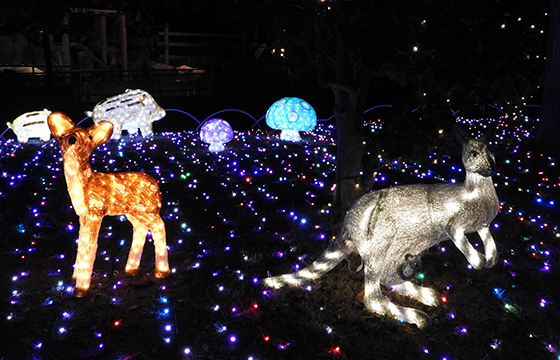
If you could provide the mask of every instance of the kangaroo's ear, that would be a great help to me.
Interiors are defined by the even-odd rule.
[[[108,121],[100,121],[87,129],[92,139],[96,146],[106,142],[111,136],[113,132],[113,124]]]
[[[56,139],[72,129],[76,126],[72,121],[67,115],[60,112],[54,112],[49,115],[47,120],[50,132]]]
[[[471,136],[461,127],[455,124],[452,128],[452,131],[456,139],[463,145],[467,143],[471,138]]]
[[[478,139],[481,141],[485,143],[489,143],[489,142],[492,137],[494,133],[494,129],[490,128]]]

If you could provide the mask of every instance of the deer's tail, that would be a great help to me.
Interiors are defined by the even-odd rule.
[[[294,273],[265,278],[264,281],[265,285],[275,288],[280,288],[284,286],[297,286],[305,284],[320,277],[331,270],[348,256],[336,242],[332,242],[329,246],[312,264],[305,268]]]

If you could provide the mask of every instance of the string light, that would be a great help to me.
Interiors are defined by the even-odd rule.
[[[309,133],[309,142],[297,149],[288,148],[274,136],[261,130],[236,134],[230,149],[217,156],[204,155],[200,139],[192,132],[159,135],[148,142],[137,138],[123,138],[121,143],[111,143],[99,148],[92,156],[92,163],[100,172],[149,170],[165,187],[188,192],[189,206],[195,203],[206,213],[214,213],[217,219],[199,224],[192,220],[186,203],[169,198],[162,204],[161,215],[175,236],[169,240],[169,252],[177,258],[188,252],[188,261],[179,269],[182,273],[211,279],[212,300],[205,309],[211,315],[213,323],[220,323],[227,329],[206,342],[209,347],[232,346],[243,359],[274,358],[259,355],[257,341],[268,351],[282,352],[284,356],[302,345],[302,339],[291,336],[280,338],[272,325],[256,334],[240,326],[240,322],[249,321],[259,324],[259,318],[269,313],[271,304],[278,300],[276,292],[260,288],[260,280],[267,275],[253,270],[268,255],[254,252],[243,244],[246,233],[235,226],[234,212],[215,205],[218,194],[227,191],[226,204],[233,203],[254,236],[252,224],[271,239],[263,247],[283,257],[270,257],[287,269],[310,260],[309,250],[312,246],[324,246],[326,238],[330,238],[329,227],[323,226],[334,177],[333,140],[334,129],[329,124],[323,124]],[[58,148],[52,142],[37,147],[37,154],[21,152],[22,146],[18,142],[6,141],[0,144],[0,154],[3,158],[27,163],[26,169],[1,168],[0,175],[2,197],[34,184],[45,192],[30,197],[29,208],[13,226],[13,232],[31,240],[10,250],[21,261],[10,277],[8,302],[4,306],[4,318],[10,325],[29,320],[29,308],[42,307],[57,319],[52,328],[56,339],[64,344],[76,334],[89,332],[88,351],[118,350],[116,342],[111,343],[112,332],[125,330],[131,323],[127,317],[109,317],[110,331],[82,330],[80,306],[68,301],[68,291],[72,291],[65,277],[73,256],[69,253],[53,252],[47,268],[38,272],[33,262],[44,253],[46,239],[34,235],[43,233],[53,226],[50,211],[59,205],[62,214],[72,214],[74,210],[53,196],[53,191],[64,174]],[[520,145],[533,133],[532,125],[521,118],[519,127],[505,125],[514,120],[458,119],[474,128],[482,121],[497,125],[496,142],[509,144],[499,161],[499,173],[494,180],[498,190],[513,194],[502,199],[498,230],[503,240],[514,226],[533,230],[548,236],[527,236],[526,240],[516,238],[499,244],[500,262],[487,290],[492,297],[503,303],[499,317],[511,314],[510,308],[530,314],[534,311],[549,311],[555,307],[553,294],[545,290],[526,304],[514,301],[525,288],[525,280],[526,266],[533,267],[538,280],[546,260],[550,269],[546,276],[554,275],[558,254],[552,242],[558,238],[558,229],[552,213],[557,205],[550,203],[560,186],[555,160],[535,153],[527,154]],[[161,346],[176,343],[177,351],[186,358],[207,355],[208,350],[185,332],[185,325],[175,323],[175,319],[191,309],[188,302],[175,304],[175,290],[159,290],[159,284],[145,317],[154,316],[154,331]],[[384,187],[403,177],[420,180],[449,182],[452,178],[462,181],[458,163],[438,157],[438,166],[432,168],[413,163],[385,161],[386,166],[378,171],[376,186]],[[445,315],[439,318],[443,329],[449,329],[448,345],[453,346],[453,337],[471,337],[475,335],[455,297],[461,295],[459,291],[448,291],[449,284],[439,289],[448,300],[445,306]],[[114,309],[132,306],[121,294],[136,291],[116,283],[123,278],[106,276],[106,270],[95,270],[105,283],[97,291],[106,291],[108,304]],[[318,329],[328,340],[320,340],[325,352],[333,346],[348,351],[344,343],[339,341],[341,324],[332,319],[318,324]],[[440,359],[451,354],[443,345],[424,340],[415,351]],[[48,336],[30,333],[30,349],[39,355],[52,346]],[[77,236],[79,226],[64,217],[60,236],[71,244]],[[32,287],[32,280],[47,282],[48,293],[40,301],[51,299],[44,304],[33,305],[28,295],[44,291]],[[121,248],[118,226],[101,228],[100,238]],[[485,348],[490,352],[510,346],[496,335],[480,342],[480,349]],[[430,255],[446,259],[455,252],[450,246],[441,246]],[[123,256],[107,251],[105,255],[119,269],[116,259]],[[435,275],[426,270],[425,278],[412,280],[432,283]],[[525,163],[531,159],[542,164],[537,172]],[[239,299],[239,288],[252,293],[250,299]],[[221,175],[211,192],[208,181],[217,174]],[[330,305],[318,303],[323,315],[329,314]],[[306,296],[314,296],[318,287],[308,286]],[[253,341],[250,354],[239,345]],[[216,268],[223,256],[229,267]],[[296,200],[292,194],[300,188],[306,188]],[[115,318],[123,320],[119,327],[111,326]],[[282,192],[287,188],[294,189],[287,198]],[[304,234],[304,240],[292,241],[299,233]],[[228,341],[232,334],[238,340],[234,345]],[[452,281],[459,284],[468,279],[460,277]],[[221,284],[223,291],[219,292],[212,282]],[[260,156],[245,156],[249,149]],[[557,348],[552,338],[547,349]],[[377,324],[380,320],[367,318],[367,322]],[[223,231],[224,237],[212,237],[219,231]],[[64,311],[73,315],[64,321]],[[307,224],[300,224],[302,218],[307,219]],[[276,229],[280,220],[283,230]],[[162,165],[156,173],[154,165]],[[538,329],[530,329],[540,337]],[[37,219],[44,225],[37,228]],[[508,278],[499,278],[502,271]],[[20,223],[23,233],[16,230]],[[259,304],[255,313],[253,303]],[[173,310],[178,306],[182,313]],[[305,206],[295,206],[301,201]]]

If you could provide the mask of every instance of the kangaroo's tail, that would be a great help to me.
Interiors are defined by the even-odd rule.
[[[288,285],[293,286],[297,286],[305,284],[320,277],[331,270],[343,260],[347,257],[347,254],[338,246],[336,242],[332,242],[326,250],[309,266],[301,270],[294,273],[265,278],[264,281],[265,285],[275,288],[280,288]]]

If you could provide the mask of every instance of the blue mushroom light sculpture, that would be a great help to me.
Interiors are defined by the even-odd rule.
[[[218,118],[214,118],[205,122],[201,127],[200,133],[200,137],[203,142],[209,143],[209,152],[219,152],[225,150],[224,144],[232,140],[234,135],[232,128],[228,122],[222,119]]]
[[[294,97],[285,97],[274,103],[268,110],[266,116],[266,122],[268,126],[274,129],[281,130],[280,138],[283,140],[296,142],[301,140],[299,131],[309,131],[315,128],[317,121],[316,112],[310,104],[300,98]]]

